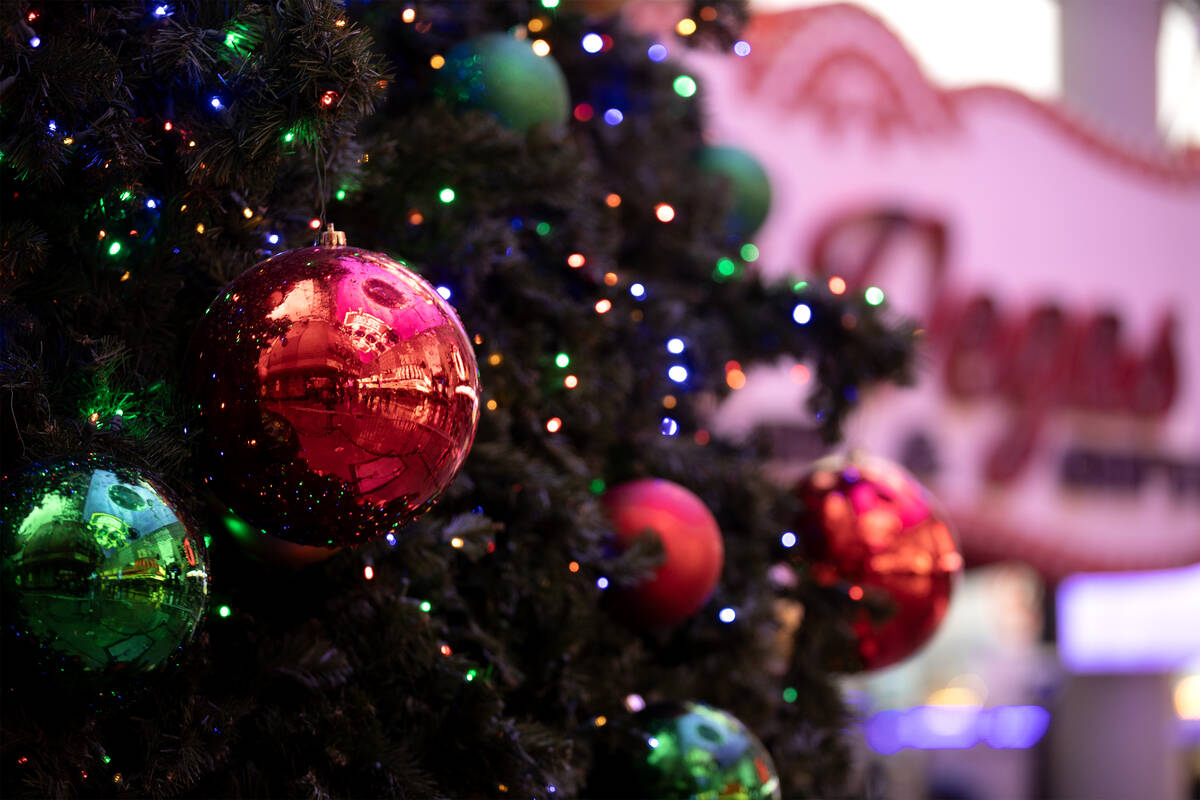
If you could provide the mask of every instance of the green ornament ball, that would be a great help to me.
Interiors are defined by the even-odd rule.
[[[721,146],[705,148],[699,155],[698,164],[704,172],[721,177],[728,182],[732,204],[726,221],[729,232],[745,239],[754,234],[767,218],[771,202],[771,187],[766,171],[754,156],[744,150],[734,147]]]
[[[569,93],[566,79],[559,65],[550,55],[540,56],[535,53],[529,41],[518,39],[506,33],[488,33],[459,43],[446,54],[445,64],[440,70],[439,91],[459,107],[475,109],[494,114],[506,127],[525,132],[542,123],[552,126],[561,126],[567,121],[569,110]]]
[[[779,800],[781,793],[777,771],[767,750],[753,733],[738,719],[726,711],[698,702],[653,704],[639,712],[628,726],[614,726],[618,741],[602,749],[588,786],[587,796],[619,798],[656,798],[660,800],[703,798],[714,800]]]
[[[8,646],[33,653],[37,671],[136,672],[151,671],[169,662],[195,634],[206,607],[209,575],[203,538],[168,488],[147,472],[101,457],[90,455],[33,467],[19,476],[6,476],[0,499],[0,530],[4,628]]]

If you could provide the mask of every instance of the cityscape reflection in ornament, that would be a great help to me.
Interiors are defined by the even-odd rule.
[[[151,670],[167,661],[194,633],[205,609],[209,578],[202,536],[179,512],[177,503],[163,485],[140,470],[123,467],[109,460],[92,456],[40,467],[12,481],[3,499],[3,571],[5,628],[32,641],[61,668],[71,663],[85,670]]]
[[[233,281],[213,303],[192,340],[189,369],[205,426],[201,473],[222,501],[254,528],[298,544],[332,547],[357,544],[379,537],[421,515],[453,479],[469,452],[479,415],[479,382],[473,348],[454,311],[433,287],[401,263],[381,254],[344,246],[323,246],[286,252],[262,262]]]

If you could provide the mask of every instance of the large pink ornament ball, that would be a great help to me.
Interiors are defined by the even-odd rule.
[[[423,514],[451,482],[470,451],[478,419],[479,379],[473,349],[455,312],[433,287],[400,262],[382,254],[346,246],[324,245],[281,253],[249,269],[223,290],[202,318],[191,344],[188,371],[202,417],[202,476],[230,510],[255,529],[296,544],[332,547],[359,544],[385,534]]]

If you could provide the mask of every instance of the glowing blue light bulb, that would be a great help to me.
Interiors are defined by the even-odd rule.
[[[649,737],[647,740],[648,745],[652,748],[656,748],[660,746],[660,741],[655,737]]]
[[[650,59],[656,63],[664,61],[668,56],[668,51],[667,47],[660,43],[655,43],[648,48],[647,54]]]
[[[733,45],[733,50],[736,55],[740,57],[744,57],[750,54],[752,48],[750,44],[743,40],[739,40]]]
[[[672,365],[668,371],[668,376],[673,382],[680,383],[686,381],[688,374],[687,368],[681,365]]]
[[[436,288],[437,293],[445,300],[450,300],[452,292],[450,288],[443,285],[441,285]]]
[[[152,199],[148,199],[146,202],[146,207],[150,209],[156,209],[158,204],[156,200]]]
[[[603,40],[601,36],[593,32],[585,35],[582,39],[581,45],[586,52],[594,54],[600,51],[603,47]]]
[[[643,284],[639,283],[633,283],[630,287],[629,291],[632,296],[639,299],[645,296],[646,290]]]
[[[29,39],[29,43],[30,47],[35,49],[39,47],[41,43],[41,38],[34,36]]]
[[[679,428],[677,421],[669,417],[662,417],[660,429],[663,436],[673,436],[677,435]]]
[[[606,110],[603,116],[604,121],[611,126],[615,126],[619,124],[623,121],[623,114],[619,109],[611,108]]]
[[[726,607],[719,610],[718,617],[721,622],[728,624],[733,622],[736,618],[736,610],[730,607]]]
[[[790,531],[785,531],[781,536],[780,540],[783,547],[788,548],[794,547],[797,541],[796,535]]]
[[[673,354],[681,354],[685,348],[684,342],[678,337],[668,340],[666,347],[668,351]]]
[[[57,131],[57,126],[56,121],[50,120],[48,125],[49,131],[53,132]]]
[[[223,106],[221,99],[217,96],[213,96],[210,100],[210,104],[214,110],[220,110]]]
[[[273,245],[278,244],[280,237],[277,233],[273,233],[268,236],[268,242]]]
[[[796,305],[793,311],[793,319],[797,324],[804,325],[811,321],[812,317],[812,311],[810,307],[803,303]]]
[[[165,5],[158,5],[153,11],[153,15],[160,18],[168,15],[169,11],[168,7]]]
[[[605,577],[602,576],[597,579],[596,584],[599,589],[604,590],[608,588],[609,584],[609,580]]]

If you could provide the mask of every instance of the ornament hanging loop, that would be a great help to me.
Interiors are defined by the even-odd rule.
[[[347,246],[347,238],[345,232],[336,230],[333,223],[329,223],[325,230],[319,232],[314,242],[314,246],[321,247],[338,247]]]

